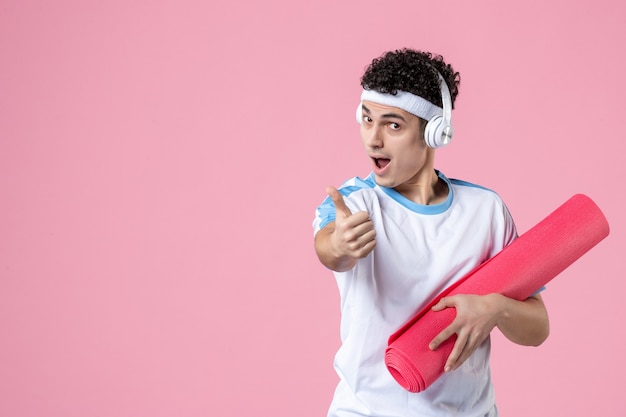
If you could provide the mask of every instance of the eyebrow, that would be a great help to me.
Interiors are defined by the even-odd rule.
[[[396,118],[406,122],[406,119],[401,115],[397,113],[386,113],[382,115],[381,114],[381,118]],[[364,104],[362,104],[362,108],[366,114],[371,114],[371,112],[369,108]]]

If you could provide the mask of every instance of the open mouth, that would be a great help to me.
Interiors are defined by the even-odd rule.
[[[374,163],[378,168],[383,169],[390,163],[390,159],[384,158],[373,158]]]

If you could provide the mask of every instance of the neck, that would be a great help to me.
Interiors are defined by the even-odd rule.
[[[447,198],[448,192],[448,188],[445,182],[439,178],[433,167],[429,167],[421,171],[411,180],[395,188],[395,190],[408,199],[418,204],[425,205],[432,205],[442,203]]]

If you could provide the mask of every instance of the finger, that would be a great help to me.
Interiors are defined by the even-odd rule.
[[[335,226],[337,232],[341,234],[346,243],[350,243],[351,249],[356,249],[363,246],[372,239],[375,238],[375,230],[367,212],[358,212],[348,217],[344,217],[341,222],[337,222]],[[343,212],[340,210],[337,216],[341,217]]]
[[[455,357],[450,356],[448,362],[446,366],[449,370],[454,370],[460,367],[476,350],[480,344],[480,339],[472,336],[471,334],[467,334],[467,336],[463,338],[464,342],[463,346],[458,352],[455,352]]]
[[[364,237],[374,232],[374,226],[367,212],[357,212],[348,219],[346,223],[354,230],[355,236],[360,237]]]
[[[351,247],[351,249],[357,249],[362,247],[366,245],[371,242],[376,240],[376,231],[373,229],[366,228],[359,226],[354,227],[354,226],[344,224],[339,227],[338,226],[338,230],[342,229],[346,229],[344,236],[346,241]],[[349,217],[348,222],[352,219]]]
[[[362,258],[366,257],[376,246],[376,242],[374,238],[369,238],[368,236],[360,237],[357,241],[350,243],[350,249],[354,257]],[[372,231],[372,237],[375,232]]]
[[[458,335],[453,348],[444,366],[444,371],[449,372],[455,369],[462,363],[461,358],[467,348],[467,344],[468,340],[466,337]]]
[[[448,308],[447,307],[443,298],[430,308],[434,311],[440,311],[446,308]]]
[[[365,211],[360,211],[353,214],[350,211],[347,207],[345,209],[349,215],[350,218],[348,222],[349,225],[354,228],[361,227],[366,229],[371,228],[373,229],[373,224],[371,221],[369,214]],[[343,203],[345,207],[345,203],[342,199],[339,204]],[[369,222],[369,227],[368,225]]]
[[[443,343],[451,337],[456,334],[456,329],[452,324],[447,327],[442,331],[430,342],[429,347],[431,350],[435,350]]]
[[[376,241],[375,240],[371,240],[365,245],[363,247],[359,256],[361,257],[365,257],[366,256],[371,252],[372,252],[376,245]]]
[[[334,203],[335,207],[337,213],[341,212],[345,217],[349,217],[352,213],[345,203],[343,197],[336,188],[332,187],[327,187],[326,191]]]
[[[457,308],[460,300],[458,295],[450,295],[446,297],[442,297],[433,307],[432,305],[432,310],[437,311],[445,310],[447,308]]]
[[[472,345],[468,342],[463,350],[459,356],[455,361],[455,362],[450,364],[450,370],[454,370],[459,368],[471,355],[474,351],[475,349],[471,346]]]

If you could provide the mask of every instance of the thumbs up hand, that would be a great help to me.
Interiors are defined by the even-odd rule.
[[[363,211],[353,214],[347,206],[342,196],[337,189],[333,187],[329,187],[325,190],[334,203],[336,211],[336,217],[334,225],[334,229],[330,235],[330,245],[332,252],[338,258],[349,258],[354,261],[349,263],[353,266],[357,259],[366,257],[374,248],[376,244],[376,233],[372,222],[367,212]]]

